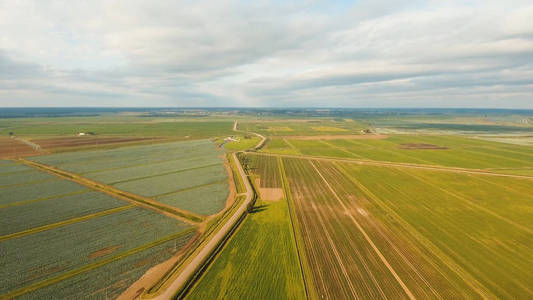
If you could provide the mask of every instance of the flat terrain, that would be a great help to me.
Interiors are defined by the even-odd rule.
[[[275,201],[258,200],[253,211],[240,226],[238,230],[203,276],[199,282],[189,294],[187,299],[305,299],[305,293],[288,210],[286,198]],[[261,176],[261,182],[270,187],[282,189],[276,157],[270,160],[267,156],[266,160],[258,159],[250,163],[254,176]]]
[[[274,139],[269,143],[264,151],[273,153],[310,155],[330,157],[336,157],[382,161],[469,168],[518,170],[533,168],[533,153],[529,146],[507,144],[457,136],[417,135],[397,135],[381,139],[342,139],[306,140],[285,138],[281,139]]]
[[[53,150],[69,148],[94,147],[98,147],[103,145],[118,144],[130,143],[148,141],[157,140],[153,138],[133,137],[105,137],[83,136],[77,136],[75,137],[64,137],[48,138],[34,139],[30,141],[39,145],[44,149],[49,150]]]
[[[217,213],[225,207],[228,194],[228,175],[224,165],[223,152],[217,150],[215,144],[208,140],[196,140],[198,141],[168,143],[125,147],[108,150],[80,151],[68,153],[61,153],[43,156],[33,157],[32,160],[52,166],[113,187],[124,191],[154,199],[164,204],[202,215],[209,215]]]
[[[31,156],[41,154],[31,146],[21,141],[17,140],[13,138],[9,138],[5,137],[6,138],[0,138],[0,159],[9,159],[13,158]]]
[[[83,186],[11,161],[0,161],[0,249],[2,254],[0,258],[0,297],[21,296],[31,298],[77,298],[89,296],[93,298],[116,297],[155,263],[161,262],[176,254],[195,234],[194,228],[188,224],[155,212],[89,189]]]
[[[232,120],[214,119],[168,118],[163,118],[141,117],[122,115],[114,115],[110,116],[78,117],[64,117],[30,118],[0,119],[0,136],[7,136],[9,132],[13,132],[17,136],[33,138],[61,137],[63,136],[74,137],[81,132],[92,132],[97,135],[114,136],[118,138],[129,137],[172,137],[184,139],[190,139],[207,138],[231,134],[233,122]]]
[[[470,175],[424,170],[369,166],[302,159],[283,158],[283,163],[295,208],[299,234],[317,298],[349,299],[354,298],[530,298],[533,294],[531,290],[533,279],[529,271],[532,267],[533,234],[531,227],[533,200],[531,193],[532,181],[528,179],[504,178],[487,175]]]
[[[289,119],[285,120],[281,119],[260,120],[260,121],[247,120],[240,123],[239,127],[242,131],[247,129],[251,131],[270,136],[312,136],[332,134],[339,135],[356,134],[354,135],[362,134],[362,130],[367,129],[366,124],[350,119],[343,119],[339,118],[335,119],[327,118],[318,118],[316,119]]]

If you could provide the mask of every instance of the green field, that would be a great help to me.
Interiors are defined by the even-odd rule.
[[[277,201],[258,201],[253,211],[240,226],[238,230],[187,297],[187,299],[305,299],[305,294],[289,216],[287,203],[285,199]],[[268,186],[282,188],[275,159],[261,165],[252,163],[254,172],[257,176],[261,174],[271,174],[263,180]],[[268,178],[275,178],[274,182],[269,181]],[[271,166],[267,169],[263,169],[267,164]]]
[[[407,298],[410,294],[417,298],[479,298],[486,297],[526,299],[532,296],[533,277],[529,271],[533,266],[532,197],[531,193],[532,183],[530,179],[505,178],[488,175],[474,175],[396,167],[361,166],[353,163],[339,163],[283,158],[284,167],[294,203],[299,232],[309,272],[315,287],[315,297],[346,298]]]
[[[222,153],[210,140],[198,140],[194,141],[125,147],[108,150],[81,151],[34,157],[32,160],[59,168],[128,192],[156,199],[162,203],[203,215],[210,215],[221,211],[225,206],[228,194],[227,181],[228,175],[223,163]]]
[[[298,139],[274,140],[266,147],[265,151],[274,153],[287,154],[297,154],[346,158],[406,163],[437,165],[455,167],[489,169],[496,168],[521,169],[533,167],[533,153],[530,146],[514,145],[455,136],[419,135],[397,135],[382,139],[349,139],[327,140],[302,140]]]
[[[195,233],[194,228],[190,225],[147,209],[136,207],[128,202],[114,198],[105,194],[89,190],[85,187],[75,183],[8,161],[0,161],[3,170],[10,170],[0,175],[0,183],[11,182],[10,174],[27,174],[27,183],[17,177],[17,184],[11,185],[0,184],[0,247],[2,255],[0,257],[0,297],[23,296],[33,298],[79,297],[89,295],[101,298],[117,296],[155,263],[164,261],[181,249]],[[71,286],[80,282],[86,282],[81,286]],[[44,180],[38,174],[46,175]]]
[[[346,135],[361,134],[361,130],[368,129],[367,125],[361,122],[351,119],[346,119],[338,118],[334,119],[330,118],[317,118],[315,119],[296,119],[280,120],[273,119],[257,121],[247,120],[244,121],[239,124],[239,129],[243,130],[247,130],[270,136],[293,136],[324,135],[330,134],[341,135]]]
[[[98,135],[117,136],[139,136],[188,138],[192,139],[205,138],[232,134],[233,121],[229,120],[219,119],[198,120],[183,118],[162,118],[136,117],[117,115],[112,116],[45,118],[0,119],[0,136],[3,135],[7,136],[9,132],[13,132],[19,136],[29,137],[58,136],[74,136],[81,132],[93,132]]]
[[[224,144],[223,148],[230,151],[241,151],[245,150],[250,149],[257,145],[261,139],[254,135],[247,138],[243,136],[238,136],[235,138],[239,141],[231,141]]]

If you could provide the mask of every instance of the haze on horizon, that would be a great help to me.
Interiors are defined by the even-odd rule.
[[[179,1],[0,1],[0,107],[49,106],[189,106],[362,107],[444,107],[533,108],[533,1],[290,1]]]

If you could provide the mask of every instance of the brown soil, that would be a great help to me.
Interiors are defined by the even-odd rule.
[[[418,143],[408,143],[404,144],[400,144],[399,148],[402,149],[410,150],[427,149],[432,149],[441,150],[448,149],[447,147],[430,144]]]
[[[131,299],[139,299],[144,290],[148,289],[157,283],[165,274],[169,270],[174,266],[183,255],[195,242],[199,236],[198,234],[190,239],[188,243],[176,254],[166,261],[155,266],[151,268],[140,278],[125,290],[117,299],[124,299],[122,300]]]
[[[35,155],[39,155],[41,153],[32,147],[20,141],[10,138],[0,138],[0,159],[8,159]]]
[[[301,140],[327,140],[348,139],[384,139],[388,137],[387,135],[373,135],[369,134],[367,135],[326,135],[304,136],[284,136],[284,138],[287,138]]]
[[[99,250],[92,252],[89,256],[90,259],[93,259],[108,255],[112,253],[121,247],[120,245],[114,245],[116,246],[111,246],[103,248]]]
[[[283,189],[281,188],[269,188],[263,187],[262,188],[260,179],[259,178],[255,180],[255,184],[259,191],[260,198],[263,200],[268,201],[277,201],[283,199],[284,195]]]
[[[155,140],[155,138],[146,138],[142,137],[132,138],[101,137],[94,137],[81,136],[77,137],[64,137],[56,138],[36,139],[31,141],[35,143],[46,149],[62,148],[69,147],[78,147],[98,145],[114,144],[119,143],[134,142],[150,140]]]
[[[283,189],[279,188],[259,188],[259,192],[262,199],[266,201],[277,201],[283,198],[284,194],[283,193]]]

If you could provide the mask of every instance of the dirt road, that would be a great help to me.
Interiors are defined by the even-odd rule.
[[[294,158],[322,160],[327,161],[342,162],[353,163],[363,165],[388,166],[397,167],[432,170],[460,173],[479,175],[487,175],[505,177],[526,179],[533,180],[533,176],[521,175],[506,174],[491,172],[480,169],[471,169],[430,165],[388,162],[384,161],[374,161],[353,159],[349,159],[330,157],[319,156],[303,155],[278,154],[274,153],[256,152],[251,152],[252,155],[259,155]]]
[[[237,168],[246,188],[246,198],[241,205],[222,227],[216,232],[194,257],[180,270],[180,272],[175,274],[163,285],[162,290],[158,295],[149,299],[172,299],[185,285],[192,277],[195,273],[209,257],[220,243],[233,228],[237,222],[246,211],[247,208],[253,197],[252,189],[244,171],[234,152],[233,157],[236,163]]]

